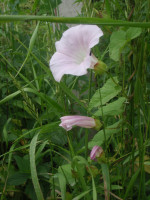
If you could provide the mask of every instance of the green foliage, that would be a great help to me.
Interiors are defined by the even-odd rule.
[[[94,116],[113,116],[122,114],[123,110],[124,110],[123,105],[124,101],[125,103],[125,99],[124,97],[120,97],[119,99],[113,102],[108,104],[109,105],[104,106],[94,113]]]
[[[25,64],[29,57],[34,45],[37,35],[39,24],[41,22],[38,22],[36,27],[34,31],[30,40],[29,46],[28,50],[27,55],[22,65],[16,75],[17,76],[20,72],[22,68]]]
[[[13,172],[13,176],[12,174],[8,179],[8,180],[7,184],[12,186],[16,186],[25,184],[28,179],[30,178],[30,174],[18,172],[14,173]]]
[[[117,77],[112,78],[114,79],[108,79],[101,89],[98,89],[93,96],[90,101],[89,106],[89,110],[93,109],[91,108],[100,107],[98,106],[103,105],[110,101],[111,99],[118,95],[121,90],[121,86],[118,85],[118,82]],[[101,97],[101,101],[100,99]]]
[[[121,131],[120,126],[121,121],[119,121],[115,123],[114,124],[109,126],[104,129],[106,130],[102,130],[100,131],[96,134],[95,135],[92,140],[88,143],[88,146],[91,150],[94,146],[99,145],[97,146],[102,146],[102,145],[105,141],[106,140],[107,140],[112,136],[115,134],[120,132]]]
[[[138,28],[130,28],[128,29],[126,30],[128,31],[120,30],[119,30],[115,32],[113,32],[110,38],[110,43],[109,48],[110,54],[110,58],[114,60],[115,61],[119,61],[120,55],[127,44],[133,39],[134,39],[140,35],[142,31],[142,29]]]

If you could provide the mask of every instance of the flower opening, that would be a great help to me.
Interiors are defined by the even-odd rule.
[[[60,82],[61,79],[64,74],[70,74],[74,75],[79,76],[86,74],[88,68],[92,68],[93,69],[95,64],[98,62],[97,58],[92,54],[91,53],[91,48],[95,46],[99,42],[99,38],[103,35],[103,33],[99,27],[95,25],[78,25],[68,29],[68,30],[64,32],[62,37],[60,40],[55,43],[56,48],[56,52],[52,57],[50,61],[50,68],[54,77],[57,82]]]

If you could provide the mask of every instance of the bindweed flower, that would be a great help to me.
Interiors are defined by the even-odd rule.
[[[74,115],[76,116],[65,116],[61,117],[61,122],[59,126],[63,127],[64,129],[68,131],[72,129],[73,126],[77,126],[85,128],[96,128],[97,124],[96,120],[90,117],[82,116]]]
[[[58,40],[55,44],[56,48],[56,52],[52,57],[50,61],[50,68],[54,77],[57,82],[60,82],[61,79],[64,74],[69,74],[79,76],[83,75],[87,73],[87,69],[90,68],[94,69],[94,65],[98,62],[97,58],[91,53],[91,48],[95,46],[95,45],[99,43],[99,39],[103,34],[103,33],[99,27],[95,25],[78,25],[68,29],[68,30],[64,32],[62,37],[59,42]]]
[[[90,156],[91,160],[96,160],[96,158],[100,158],[102,156],[103,152],[103,151],[102,147],[98,146],[95,146],[92,148],[92,152],[91,150]]]

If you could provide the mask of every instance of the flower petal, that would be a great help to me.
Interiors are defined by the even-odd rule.
[[[86,53],[94,46],[99,43],[99,36],[100,38],[103,34],[103,33],[99,27],[95,25],[79,25],[71,28],[64,32],[62,37],[60,41],[56,42],[56,51],[63,53],[69,56],[74,52],[75,55],[77,56],[81,55],[82,57],[83,52],[87,52]]]
[[[50,61],[50,68],[54,77],[57,82],[60,82],[61,79],[64,74],[70,74],[74,75],[79,76],[83,75],[87,73],[87,69],[89,68],[93,68],[93,66],[97,63],[97,59],[92,57],[93,56],[88,55],[84,58],[83,62],[82,62],[79,64],[74,61],[73,58],[58,52],[56,52],[52,57]]]

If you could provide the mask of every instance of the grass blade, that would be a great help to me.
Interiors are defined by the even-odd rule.
[[[33,48],[37,34],[39,26],[39,22],[40,23],[39,21],[34,31],[30,40],[28,52],[26,57],[22,65],[18,71],[15,77],[18,75],[25,64]]]
[[[39,134],[38,134],[34,136],[30,144],[30,149],[29,153],[30,157],[30,163],[31,173],[32,181],[34,186],[35,192],[37,196],[37,199],[40,200],[44,200],[44,199],[40,186],[37,174],[36,167],[35,158],[35,154],[37,139]]]
[[[139,168],[132,177],[130,181],[125,194],[124,199],[127,199],[127,197],[129,194],[129,193],[131,190],[139,174],[140,170]]]
[[[87,190],[89,191],[86,191],[82,193],[71,200],[78,200],[82,198],[92,190]]]
[[[109,200],[110,199],[110,195],[109,195],[108,191],[110,191],[110,181],[109,172],[108,165],[104,163],[101,163],[102,172],[103,176],[104,184],[105,200]]]

